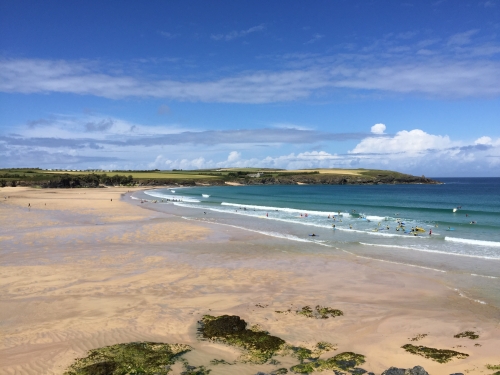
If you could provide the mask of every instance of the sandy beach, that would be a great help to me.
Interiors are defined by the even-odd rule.
[[[210,366],[210,360],[220,358],[230,362],[238,359],[241,350],[221,344],[198,340],[197,323],[203,315],[236,315],[293,345],[309,347],[320,341],[331,342],[338,349],[321,355],[325,359],[339,352],[351,351],[367,356],[362,367],[377,374],[392,366],[407,368],[420,365],[431,374],[488,374],[485,364],[500,364],[500,308],[461,297],[436,271],[361,258],[339,250],[327,254],[302,251],[318,245],[288,241],[211,223],[184,219],[180,208],[170,205],[167,213],[156,211],[152,202],[144,203],[130,199],[132,188],[74,189],[35,189],[19,188],[0,188],[0,319],[2,323],[0,347],[0,374],[61,374],[76,358],[85,356],[88,349],[134,341],[151,341],[189,344],[194,349],[184,356],[194,365],[204,365],[212,369],[212,374],[255,374],[259,371],[270,372],[278,367],[268,364],[237,363],[229,366]],[[443,349],[452,349],[470,356],[443,364],[407,352],[400,347],[409,343]],[[302,306],[328,306],[343,311],[343,316],[327,319],[311,319],[295,314]],[[453,337],[461,331],[476,331],[480,337],[476,340]],[[289,367],[299,362],[283,357],[280,367]],[[175,365],[171,374],[180,374],[181,368]],[[413,342],[411,338],[425,334],[420,340]]]

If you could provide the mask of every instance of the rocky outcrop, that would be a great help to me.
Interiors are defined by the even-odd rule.
[[[391,367],[383,372],[382,375],[429,375],[422,366],[415,366],[414,368],[408,369],[399,368],[395,367]]]
[[[317,184],[330,185],[367,185],[390,184],[440,184],[440,182],[424,177],[425,176],[420,177],[409,175],[400,174],[394,175],[366,176],[350,175],[317,174],[315,175],[301,175],[280,177],[254,178],[239,179],[238,182],[249,185],[270,185],[279,184],[283,185],[304,184],[319,185]]]

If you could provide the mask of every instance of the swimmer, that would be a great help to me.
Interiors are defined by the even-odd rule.
[[[352,225],[349,225],[350,229],[352,229]]]
[[[332,224],[332,227],[335,231],[336,227],[335,224]]]

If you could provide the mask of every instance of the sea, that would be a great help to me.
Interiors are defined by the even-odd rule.
[[[361,257],[456,275],[481,279],[487,283],[500,281],[500,178],[436,178],[443,184],[373,185],[288,185],[202,186],[151,190],[136,194],[134,198],[157,202],[159,209],[162,204],[188,208],[182,216],[187,220],[209,220],[214,224],[238,228],[292,241],[315,243],[319,252],[343,251]],[[498,293],[496,300],[500,302],[500,288],[494,288],[490,293]]]

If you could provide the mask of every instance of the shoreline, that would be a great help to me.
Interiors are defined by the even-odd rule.
[[[193,362],[203,364],[210,355],[232,359],[236,351],[224,345],[199,342],[196,338],[196,322],[204,313],[238,315],[295,345],[302,345],[323,340],[338,344],[338,352],[350,350],[367,356],[364,368],[379,373],[391,366],[408,368],[421,364],[431,375],[467,371],[471,374],[479,374],[487,363],[496,364],[495,350],[500,344],[495,308],[466,300],[442,283],[435,271],[403,268],[399,265],[354,257],[341,251],[328,254],[303,251],[316,245],[273,238],[235,228],[220,228],[208,222],[188,222],[179,217],[177,208],[168,213],[145,209],[138,203],[120,199],[127,190],[140,191],[144,188],[76,189],[71,190],[14,188],[8,203],[0,202],[3,229],[0,233],[2,265],[2,299],[3,343],[0,349],[0,373],[59,374],[78,356],[84,356],[87,349],[129,341],[149,340],[192,345],[196,350],[188,355]],[[429,336],[417,344],[440,348],[451,348],[462,345],[458,350],[470,354],[468,358],[441,364],[405,352],[400,347],[415,335],[428,332]],[[317,304],[339,308],[346,314],[341,318],[314,321],[291,314],[280,315],[273,311]],[[269,371],[269,365],[238,364],[231,368],[213,367],[213,374],[233,373],[254,374],[258,371]],[[475,329],[481,334],[478,340],[455,339],[452,335],[467,329]],[[28,211],[27,201],[34,202]],[[256,304],[269,305],[261,309]]]

